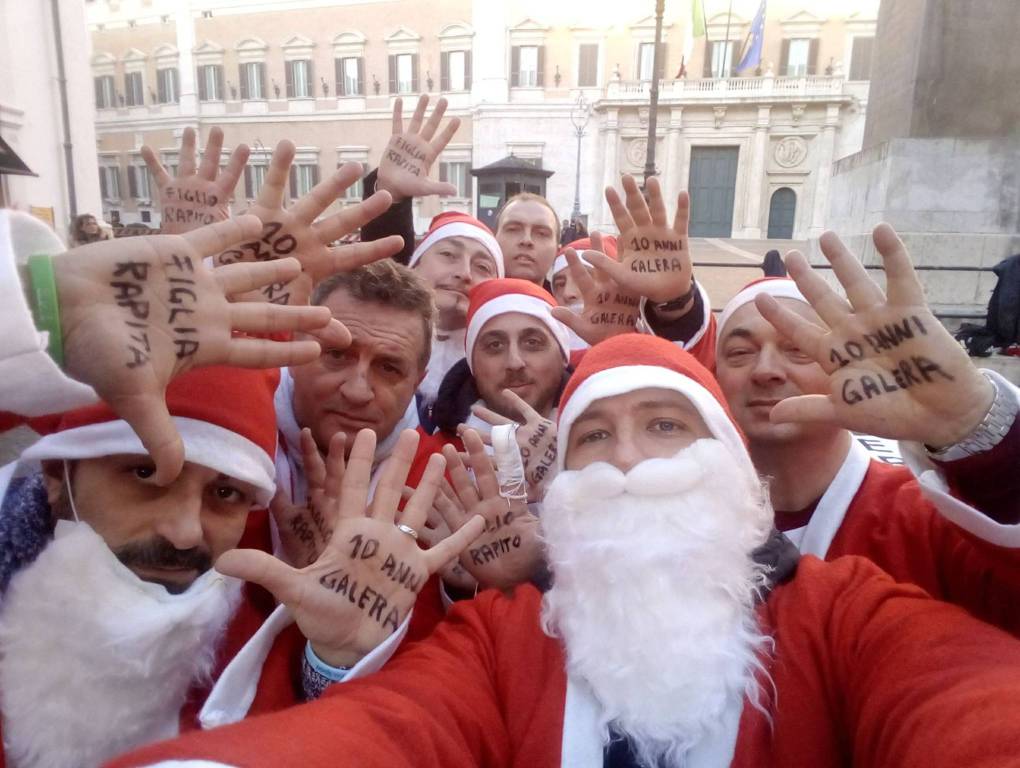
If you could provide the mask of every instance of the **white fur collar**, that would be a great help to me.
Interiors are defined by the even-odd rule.
[[[193,683],[210,677],[218,643],[240,597],[240,582],[209,571],[184,594],[171,595],[161,586],[141,581],[116,559],[103,540],[85,524],[60,522],[54,539],[35,561],[14,577],[0,609],[0,706],[3,716],[4,747],[9,765],[19,768],[61,768],[97,765],[122,752],[178,733],[179,712]]]

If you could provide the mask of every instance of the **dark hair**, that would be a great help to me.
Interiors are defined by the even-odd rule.
[[[423,351],[419,363],[422,370],[426,367],[431,356],[431,346],[435,313],[435,307],[432,292],[425,282],[412,270],[389,259],[384,259],[357,268],[348,272],[335,273],[315,286],[312,296],[312,304],[321,306],[337,290],[344,289],[354,300],[377,304],[399,310],[413,312],[421,315],[424,340]]]
[[[101,228],[94,234],[90,235],[84,231],[84,227],[86,220],[91,219],[98,224],[98,219],[93,214],[85,213],[77,216],[72,220],[71,233],[72,245],[76,245],[95,242],[106,238]]]
[[[495,220],[495,230],[498,232],[501,220],[506,210],[515,202],[523,202],[532,201],[537,202],[546,207],[551,212],[555,228],[555,241],[558,242],[561,234],[561,221],[556,211],[551,204],[544,196],[530,192],[521,192],[509,198],[500,209]]]

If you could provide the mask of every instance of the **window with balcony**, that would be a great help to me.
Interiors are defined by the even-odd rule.
[[[220,101],[224,100],[223,75],[223,66],[218,64],[209,64],[198,67],[198,92],[200,101]]]
[[[341,96],[351,96],[364,95],[364,63],[362,57],[345,57],[335,59],[336,71],[336,93]]]
[[[179,100],[179,74],[177,68],[163,68],[157,70],[157,99],[159,103],[164,104],[177,103]]]
[[[598,61],[599,45],[596,43],[584,43],[579,45],[578,50],[578,79],[577,83],[578,87],[596,87],[598,84]],[[649,73],[651,70],[649,64]]]
[[[113,108],[116,104],[116,95],[113,75],[102,75],[94,78],[95,95],[96,107],[100,109],[107,108]]]
[[[264,62],[246,62],[239,65],[240,96],[242,100],[261,100],[266,98],[265,83],[266,78]]]
[[[511,47],[511,83],[512,87],[544,87],[544,46],[538,45],[522,45]]]
[[[138,71],[125,73],[124,83],[125,87],[125,101],[127,106],[140,106],[144,104],[144,95],[142,73]]]
[[[783,39],[780,72],[789,77],[801,77],[815,74],[818,51],[818,40],[803,38]]]
[[[721,40],[707,42],[708,47],[706,51],[705,65],[702,77],[710,78],[729,77],[733,76],[735,68],[738,63],[737,58],[739,51],[737,41],[733,40],[727,41]]]
[[[852,45],[849,75],[849,80],[870,80],[871,65],[874,37],[854,36]]]
[[[442,92],[456,92],[470,90],[471,86],[471,51],[449,51],[441,53],[441,81],[440,86]]]
[[[285,62],[286,78],[286,93],[288,99],[301,98],[314,98],[313,88],[312,67],[312,60],[293,60]]]
[[[393,94],[409,94],[418,92],[419,88],[418,71],[418,55],[413,53],[403,53],[401,54],[390,54],[389,59],[389,92]]]

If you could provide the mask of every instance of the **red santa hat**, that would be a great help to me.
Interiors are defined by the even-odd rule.
[[[718,319],[718,329],[717,340],[721,342],[726,324],[735,312],[743,306],[754,301],[755,297],[761,294],[771,295],[775,298],[786,298],[808,303],[792,279],[785,277],[764,277],[752,281],[737,293],[724,307]]]
[[[505,274],[502,251],[490,229],[481,221],[465,213],[454,211],[447,211],[434,217],[425,237],[414,251],[408,263],[408,267],[414,267],[426,251],[442,240],[453,237],[462,237],[474,240],[482,244],[494,260],[498,277],[502,278]]]
[[[642,389],[653,388],[675,391],[685,396],[696,409],[710,431],[750,473],[755,473],[746,449],[745,438],[730,413],[724,397],[713,375],[690,354],[666,339],[642,334],[625,334],[612,337],[590,348],[568,382],[561,397],[558,412],[558,442],[561,447],[557,457],[559,468],[563,469],[572,424],[596,401]]]
[[[467,316],[466,347],[466,359],[473,374],[472,351],[479,334],[488,321],[503,314],[520,313],[532,316],[538,319],[547,327],[559,346],[566,362],[570,357],[570,342],[566,327],[553,317],[551,309],[557,306],[554,297],[541,287],[527,280],[505,278],[481,283],[470,289]]]
[[[582,264],[592,269],[592,264],[584,258],[584,251],[593,250],[590,238],[582,238],[569,243],[560,250],[550,272],[550,278],[569,266],[565,254],[567,249],[571,248],[575,250]],[[605,255],[617,260],[617,237],[610,235],[602,235],[602,241]]]
[[[274,461],[277,439],[276,419],[273,398],[279,379],[278,370],[254,370],[220,367],[208,367],[187,372],[173,379],[166,391],[166,402],[173,421],[184,443],[185,461],[215,470],[236,480],[251,484],[257,489],[256,500],[260,506],[268,506],[276,488]],[[57,431],[42,438],[22,454],[20,461],[71,460],[95,458],[123,454],[148,455],[133,429],[104,402],[62,414]]]

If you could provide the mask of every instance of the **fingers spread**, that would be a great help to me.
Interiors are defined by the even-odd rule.
[[[195,173],[196,167],[196,133],[194,128],[189,127],[184,129],[178,161],[178,178],[185,178]]]
[[[805,395],[785,399],[776,404],[770,413],[770,420],[774,423],[836,423],[836,410],[830,397],[825,395]]]
[[[820,354],[823,339],[826,333],[823,329],[779,303],[774,297],[765,294],[761,294],[755,297],[755,304],[762,316],[784,336],[792,341],[803,351],[820,362],[827,370],[830,363]]]
[[[265,286],[292,280],[301,272],[301,264],[294,256],[280,259],[260,262],[238,262],[213,268],[213,275],[226,296],[257,290]]]
[[[161,188],[172,180],[169,174],[162,165],[157,158],[154,151],[146,145],[142,145],[140,152],[157,187]]]
[[[313,188],[290,207],[290,212],[301,221],[310,223],[335,201],[340,193],[360,178],[362,168],[356,163],[347,163]]]
[[[463,442],[470,456],[471,468],[474,474],[480,494],[483,499],[493,498],[500,495],[499,483],[492,462],[479,435],[475,430],[470,429],[465,431],[462,437]]]
[[[403,248],[403,239],[395,234],[375,241],[340,246],[330,249],[330,263],[328,269],[328,274],[350,271],[366,264],[372,263],[393,256]]]
[[[892,226],[883,222],[874,229],[873,238],[876,248],[882,256],[887,283],[887,291],[890,303],[898,305],[921,306],[926,304],[924,292],[913,266],[907,249]]]
[[[323,350],[342,350],[348,348],[352,342],[351,333],[343,323],[333,317],[326,326],[320,329],[314,329],[306,330],[305,333],[315,338]]]
[[[837,278],[843,287],[855,311],[861,312],[884,303],[886,298],[878,285],[869,277],[862,264],[846,247],[836,234],[830,231],[823,233],[819,241],[821,250],[830,263]]]
[[[427,141],[431,141],[437,130],[443,115],[447,107],[447,100],[441,97],[437,102],[435,108],[425,124],[421,132],[421,137]]]
[[[262,229],[261,221],[255,215],[242,215],[224,221],[204,226],[181,235],[195,250],[200,257],[212,256],[247,238],[258,237]]]
[[[381,468],[381,475],[376,487],[371,506],[371,517],[387,522],[393,522],[400,502],[401,493],[414,458],[419,441],[419,434],[416,430],[406,429],[399,435],[396,446]]]
[[[635,226],[635,222],[628,211],[617,191],[611,187],[607,187],[605,191],[605,197],[608,204],[616,225],[622,236],[627,231],[632,230]]]
[[[626,196],[626,203],[627,209],[635,223],[639,226],[644,226],[652,224],[652,218],[647,204],[635,179],[629,175],[625,175],[622,182],[624,191]]]
[[[233,330],[251,333],[272,333],[322,328],[329,323],[331,316],[328,307],[314,306],[286,306],[265,302],[238,302],[230,305],[230,314],[231,326]]]
[[[376,435],[371,429],[363,429],[358,432],[348,455],[340,493],[340,517],[345,518],[365,516],[376,445]]]
[[[296,341],[277,341],[239,337],[234,337],[228,342],[225,355],[210,356],[202,362],[206,365],[221,364],[246,368],[274,368],[304,364],[316,360],[322,352],[318,342],[306,340]]]
[[[414,112],[408,126],[407,132],[413,134],[418,133],[421,129],[429,99],[428,95],[422,94],[419,98]]]
[[[794,250],[789,252],[785,260],[790,276],[794,280],[801,292],[821,318],[831,328],[837,328],[852,311],[850,304],[830,288],[823,278],[814,271],[800,252]]]
[[[325,464],[325,475],[323,487],[326,498],[339,499],[342,491],[342,482],[346,467],[345,456],[347,437],[344,432],[337,432],[331,437],[328,453]]]
[[[646,187],[649,199],[647,205],[651,218],[652,223],[657,226],[668,227],[666,208],[662,193],[660,182],[657,177],[651,177],[648,181]]]
[[[124,397],[105,397],[113,410],[132,427],[156,465],[154,481],[159,485],[167,485],[177,478],[183,467],[185,455],[183,442],[168,411],[162,391],[154,391],[143,395]]]
[[[403,133],[402,108],[402,98],[398,97],[394,102],[392,116],[392,124],[391,131],[393,135],[399,135]]]
[[[447,470],[452,486],[460,504],[467,509],[472,508],[478,504],[480,500],[472,480],[454,445],[447,444],[443,446],[442,452],[447,462]]]
[[[271,162],[256,202],[258,206],[272,210],[282,209],[289,180],[289,173],[296,149],[292,141],[282,139],[277,145],[272,155]]]
[[[494,425],[511,424],[513,420],[495,412],[488,408],[478,404],[471,405],[471,410],[477,417],[490,424]]]
[[[425,552],[423,556],[430,574],[433,573],[462,552],[483,533],[486,524],[484,518],[480,515],[475,515],[450,536]]]
[[[459,117],[453,117],[447,123],[439,135],[430,142],[433,157],[438,156],[449,143],[461,125],[461,121]]]
[[[248,549],[235,549],[226,552],[217,559],[215,567],[220,573],[260,585],[269,591],[281,603],[290,603],[299,593],[299,583],[297,579],[297,571],[279,559],[264,551]]]
[[[308,488],[323,488],[326,478],[326,467],[313,437],[310,429],[306,427],[301,430],[300,437],[300,445],[303,465]]]
[[[415,491],[410,498],[404,508],[401,519],[402,523],[409,526],[416,531],[420,530],[424,525],[429,512],[432,508],[446,465],[444,457],[437,453],[430,456],[424,472]]]
[[[392,202],[392,198],[389,192],[381,191],[374,194],[359,204],[346,207],[340,212],[315,223],[313,227],[321,242],[329,243],[343,236],[352,232],[386,212]]]
[[[250,149],[247,144],[239,144],[233,151],[230,156],[227,164],[218,178],[218,183],[225,197],[228,199],[235,189],[250,155]]]
[[[690,198],[687,191],[681,191],[678,196],[677,203],[677,208],[674,219],[673,229],[678,234],[684,236],[688,235],[690,204]]]

